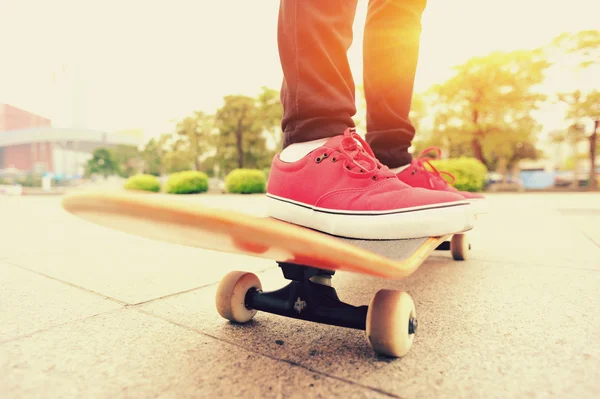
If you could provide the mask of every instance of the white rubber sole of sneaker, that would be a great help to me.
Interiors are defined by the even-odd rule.
[[[312,207],[305,204],[267,194],[268,216],[340,237],[359,239],[406,239],[453,234],[472,230],[475,218],[472,207],[467,200],[428,206],[378,212],[374,211],[355,212],[334,210]]]

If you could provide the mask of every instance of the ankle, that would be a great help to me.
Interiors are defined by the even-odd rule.
[[[392,172],[396,174],[400,173],[401,172],[410,166],[410,164],[407,164],[405,165],[391,169],[389,170]]]
[[[284,162],[294,162],[299,160],[315,149],[320,147],[327,142],[329,138],[320,139],[304,142],[290,144],[290,145],[283,149],[279,156],[280,160]]]

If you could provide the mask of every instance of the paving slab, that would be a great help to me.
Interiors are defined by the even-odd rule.
[[[260,271],[274,266],[261,259],[192,248],[155,241],[128,234],[81,220],[60,208],[60,198],[27,198],[22,202],[6,203],[0,218],[12,228],[4,230],[1,239],[5,251],[4,261],[129,304],[134,304],[192,289],[216,282],[222,273],[242,266],[253,271]]]
[[[576,204],[546,204],[538,197],[539,204],[526,201],[520,203],[504,202],[501,196],[491,198],[490,213],[481,216],[469,236],[472,244],[471,258],[475,260],[497,261],[533,265],[550,265],[560,267],[586,268],[600,270],[600,247],[590,237],[595,225],[588,222],[584,228],[573,217],[565,216],[560,210],[560,206],[576,207]],[[600,208],[600,194],[596,207]]]
[[[359,398],[386,397],[381,393],[285,362],[258,354],[139,312],[132,309],[122,309],[62,326],[0,345],[0,390],[4,397],[17,398],[58,397],[62,398],[101,397],[119,398],[136,397],[180,398],[185,397],[203,398],[226,397],[331,397],[341,395]]]
[[[122,307],[119,303],[98,296],[94,294],[10,265],[4,264],[0,261],[0,343],[41,330],[78,320]]]
[[[355,305],[367,304],[379,288],[407,289],[415,301],[420,328],[411,352],[403,359],[391,359],[374,354],[361,331],[297,321],[259,312],[251,323],[241,326],[224,321],[216,312],[214,302],[216,283],[226,272],[236,269],[257,272],[265,289],[275,289],[286,283],[273,262],[155,242],[86,223],[61,210],[59,198],[0,198],[0,265],[0,287],[7,296],[1,296],[0,321],[10,320],[0,332],[11,338],[0,344],[0,391],[8,397],[129,397],[290,397],[376,397],[380,395],[403,397],[565,397],[590,398],[600,396],[600,297],[597,291],[600,281],[600,254],[597,240],[600,194],[500,194],[488,196],[492,210],[469,235],[473,244],[470,261],[454,263],[448,253],[437,253],[410,278],[396,282],[338,272],[334,281],[341,299]],[[199,195],[176,198],[261,215],[265,212],[263,196]],[[12,271],[10,279],[3,280],[6,268]],[[94,314],[105,302],[111,306]]]
[[[63,254],[25,254],[11,258],[5,261],[69,283],[128,304],[136,304],[177,293],[195,289],[218,281],[223,273],[241,267],[247,268],[253,271],[261,271],[275,266],[260,259],[250,259],[237,255],[232,255],[209,251],[192,250],[184,247],[174,248],[162,243],[145,243],[137,248],[131,248],[120,252],[115,250],[108,244],[103,246],[102,252]]]
[[[600,370],[600,298],[597,294],[600,276],[596,271],[532,267],[476,261],[456,262],[444,257],[432,258],[413,276],[399,283],[340,272],[334,279],[341,299],[355,305],[367,304],[376,291],[381,288],[404,289],[410,293],[416,304],[420,327],[416,341],[407,357],[393,360],[373,354],[362,331],[327,326],[284,318],[259,312],[253,321],[243,326],[232,324],[220,318],[214,306],[215,286],[142,305],[144,310],[174,322],[200,330],[255,352],[298,363],[310,369],[404,397],[513,397],[532,396],[591,397],[600,394],[600,383],[595,377]],[[265,290],[278,288],[286,283],[276,269],[260,275]]]

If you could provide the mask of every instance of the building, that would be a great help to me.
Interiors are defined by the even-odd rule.
[[[139,131],[127,131],[110,133],[86,129],[66,128],[53,128],[49,119],[40,116],[7,104],[0,104],[0,176],[8,174],[50,173],[56,176],[68,178],[78,177],[83,175],[84,166],[94,150],[101,147],[110,147],[118,145],[129,145],[138,146],[143,143],[143,132]]]

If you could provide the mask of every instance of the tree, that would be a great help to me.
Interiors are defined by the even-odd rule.
[[[274,142],[276,151],[281,150],[282,146],[282,139],[281,122],[283,115],[283,107],[280,99],[280,95],[279,91],[267,87],[263,87],[261,92],[258,97],[259,117],[267,133],[271,134]]]
[[[141,152],[141,156],[144,162],[144,169],[146,173],[158,176],[165,174],[165,168],[164,157],[167,152],[170,151],[170,142],[173,141],[173,135],[169,134],[163,134],[157,138],[153,138],[149,141]]]
[[[535,135],[539,128],[531,114],[546,97],[534,89],[544,80],[544,71],[549,65],[540,50],[520,50],[507,53],[495,52],[483,57],[474,57],[456,68],[456,75],[444,83],[433,87],[429,93],[434,96],[434,128],[436,140],[449,143],[451,150],[458,148],[463,155],[467,151],[491,169],[497,164],[509,166],[524,158],[535,158],[537,154],[534,147]]]
[[[198,111],[185,118],[177,124],[176,129],[177,140],[172,148],[176,151],[187,152],[192,160],[195,170],[200,170],[201,156],[210,150],[214,142],[213,137],[216,133],[214,127],[214,116]],[[186,156],[180,155],[179,158],[183,159]]]
[[[95,174],[99,174],[105,177],[118,173],[118,166],[114,160],[109,150],[105,148],[99,148],[93,151],[91,160],[90,158],[86,164],[85,173],[87,177],[91,176]]]
[[[553,40],[551,44],[552,48],[557,49],[562,53],[574,57],[579,68],[587,68],[600,64],[600,30],[585,30],[574,33],[567,32],[560,35]]]
[[[597,190],[596,164],[597,130],[598,121],[600,121],[600,91],[594,90],[586,94],[577,89],[571,93],[562,93],[558,95],[558,99],[567,105],[567,118],[571,123],[568,133],[563,138],[572,145],[575,158],[577,160],[577,147],[579,142],[589,140],[589,157],[590,163],[589,188],[592,190]],[[591,126],[591,133],[588,138],[586,134],[586,124]]]
[[[591,133],[587,138],[589,142],[589,157],[590,165],[589,186],[590,190],[597,190],[596,164],[597,144],[597,129],[600,118],[600,92],[595,89],[590,89],[590,82],[585,81],[571,92],[559,94],[558,99],[568,105],[567,118],[573,126],[578,126],[580,131],[582,125],[589,124]],[[600,65],[600,30],[585,30],[574,34],[570,33],[565,33],[559,36],[552,42],[551,46],[575,61],[575,75],[593,68],[599,69]],[[577,155],[575,152],[575,160]]]
[[[197,158],[193,158],[190,152],[175,149],[167,152],[163,155],[162,162],[166,173],[173,173],[190,170],[195,166],[195,170],[201,170],[200,164]]]
[[[110,149],[111,156],[117,166],[118,170],[117,173],[122,177],[129,177],[137,173],[140,168],[141,154],[137,147],[129,145],[118,145]]]
[[[219,131],[219,138],[216,156],[221,158],[221,164],[225,170],[232,170],[232,162],[235,158],[235,166],[239,168],[248,167],[262,168],[268,165],[273,155],[271,151],[268,151],[266,146],[265,131],[272,126],[264,119],[259,100],[245,95],[229,95],[224,98],[224,105],[216,112],[216,125]]]

